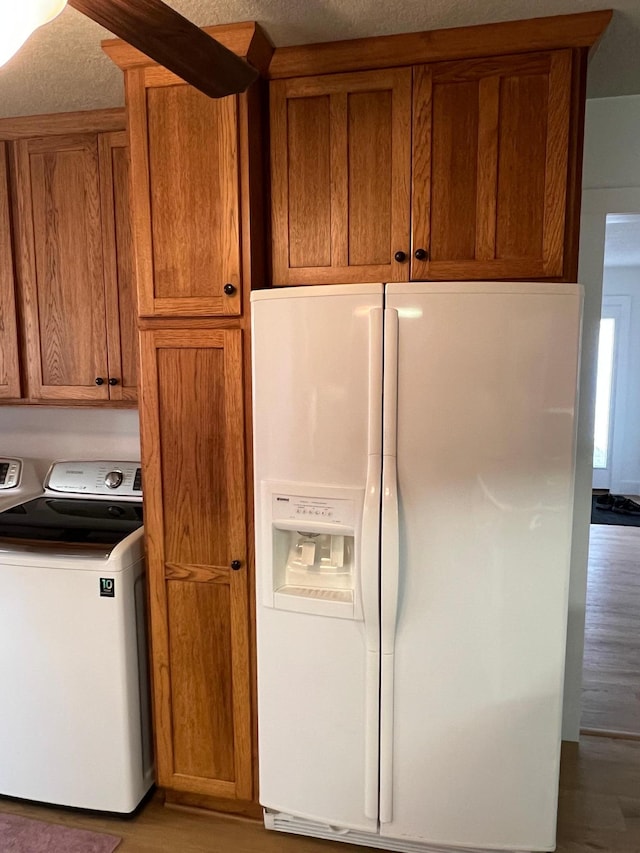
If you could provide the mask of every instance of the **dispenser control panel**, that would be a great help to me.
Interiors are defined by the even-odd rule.
[[[298,496],[299,495],[273,494],[272,516],[274,521],[283,520],[296,520],[338,524],[350,527],[354,527],[354,501],[346,499],[342,499]]]

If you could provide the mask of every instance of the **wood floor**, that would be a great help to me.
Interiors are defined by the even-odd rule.
[[[611,853],[638,853],[640,849],[640,741],[585,736],[579,744],[564,744],[561,769],[557,853],[582,853],[600,851]],[[136,818],[128,820],[94,817],[0,799],[0,811],[12,812],[43,820],[120,835],[124,838],[116,853],[350,853],[365,849],[344,844],[311,840],[267,831],[257,822],[165,808],[156,795]]]
[[[591,525],[583,677],[582,715],[581,724],[583,729],[616,731],[640,735],[640,527],[625,527],[610,525]]]

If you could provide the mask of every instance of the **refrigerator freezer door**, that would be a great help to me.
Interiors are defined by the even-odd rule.
[[[554,850],[573,488],[576,390],[582,290],[575,285],[426,283],[387,286],[387,306],[399,312],[397,465],[400,515],[400,578],[394,658],[394,696],[381,706],[381,729],[392,708],[394,717],[392,771],[381,778],[381,802],[390,802],[390,815],[381,816],[381,835],[440,845],[529,850]]]
[[[378,539],[380,508],[383,285],[361,285],[329,288],[306,287],[252,294],[253,346],[254,444],[255,454],[258,687],[260,802],[264,807],[327,824],[373,832],[377,829],[378,791],[379,608]],[[355,531],[357,618],[335,618],[327,606],[322,613],[296,612],[268,604],[270,563],[272,559],[271,498],[279,482],[290,495],[319,495],[326,500],[347,497],[353,501],[355,517],[341,520]],[[314,522],[301,523],[300,532],[315,533]],[[336,539],[331,546],[338,562],[340,544]],[[311,560],[311,534],[305,555]]]

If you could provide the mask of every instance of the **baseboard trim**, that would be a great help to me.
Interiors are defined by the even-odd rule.
[[[640,741],[640,733],[635,733],[617,730],[613,730],[596,728],[580,728],[580,736],[603,737],[603,738],[620,739],[636,741]]]

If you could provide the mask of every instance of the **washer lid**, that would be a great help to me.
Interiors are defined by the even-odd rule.
[[[98,550],[104,552],[106,547],[108,554],[118,543],[143,525],[143,511],[142,502],[97,500],[72,499],[43,496],[18,505],[0,513],[0,548],[4,551],[29,545],[38,546],[47,551],[56,550],[60,547],[66,552],[76,548],[90,552]]]

